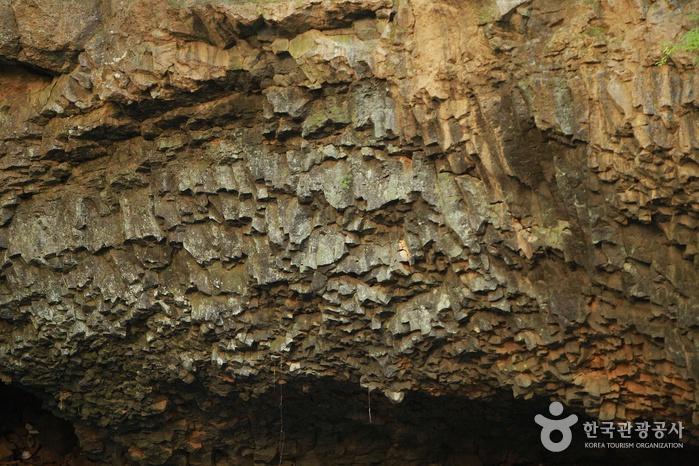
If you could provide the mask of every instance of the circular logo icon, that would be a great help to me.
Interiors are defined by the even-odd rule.
[[[552,452],[560,452],[565,450],[570,444],[572,440],[572,434],[571,427],[576,423],[578,419],[577,415],[573,414],[565,418],[559,419],[551,419],[539,414],[535,416],[535,422],[542,427],[540,438],[543,446],[548,450]],[[552,402],[549,407],[550,414],[555,417],[560,416],[563,412],[563,405],[559,402]],[[560,431],[562,435],[562,439],[555,443],[551,438],[551,434],[555,431]]]

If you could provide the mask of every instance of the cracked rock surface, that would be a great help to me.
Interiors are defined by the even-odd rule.
[[[343,391],[370,392],[380,406],[417,396],[487,399],[507,391],[510,397],[556,400],[595,419],[620,422],[642,418],[685,423],[685,440],[697,439],[699,419],[699,76],[691,55],[676,54],[669,65],[658,67],[662,46],[692,26],[686,15],[699,10],[698,0],[461,0],[122,0],[0,0],[0,380],[41,394],[45,406],[72,424],[89,459],[106,464],[243,464],[279,462],[277,393],[281,384],[332,402]],[[288,444],[282,459],[307,464],[407,464],[418,459],[397,455],[380,436],[336,454],[311,434]],[[349,406],[340,416],[360,416]]]

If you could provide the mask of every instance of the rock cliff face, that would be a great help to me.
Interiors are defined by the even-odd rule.
[[[438,411],[470,410],[468,400],[493,399],[495,417],[515,399],[557,400],[591,418],[618,421],[645,419],[685,423],[684,441],[698,436],[699,360],[699,78],[691,56],[676,55],[668,66],[655,67],[664,42],[677,38],[699,7],[698,0],[271,0],[0,0],[0,380],[40,396],[46,408],[74,425],[82,448],[94,462],[106,464],[291,464],[488,462],[462,439],[436,456],[410,457],[421,446],[439,444],[440,431],[411,438]]]

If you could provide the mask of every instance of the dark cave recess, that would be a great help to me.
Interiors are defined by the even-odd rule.
[[[541,429],[533,420],[538,413],[549,417],[549,401],[543,398],[514,399],[510,393],[502,391],[490,399],[470,400],[461,396],[448,395],[436,397],[421,392],[408,392],[401,403],[394,403],[381,393],[364,391],[351,384],[315,379],[289,380],[262,395],[244,400],[236,395],[213,399],[198,385],[174,387],[181,394],[175,410],[187,416],[194,410],[214,412],[231,420],[215,437],[214,443],[227,439],[237,444],[234,455],[228,445],[209,445],[205,456],[182,453],[173,457],[165,464],[251,465],[255,464],[312,465],[352,464],[361,465],[532,465],[536,464],[621,465],[691,464],[699,454],[699,446],[684,443],[682,448],[664,449],[610,448],[609,443],[654,442],[652,433],[647,439],[606,438],[598,432],[598,439],[588,439],[582,425],[595,421],[581,411],[566,406],[561,416],[578,415],[578,422],[572,427],[573,441],[565,451],[558,453],[547,452],[539,440]],[[109,460],[92,456],[92,463],[81,453],[73,426],[44,409],[38,397],[18,387],[0,384],[0,465],[14,464],[66,466],[85,466],[118,463],[123,466],[134,464],[125,451]],[[665,442],[678,442],[676,436],[666,436]],[[161,421],[166,424],[171,416],[166,414]],[[553,434],[551,440],[558,441],[561,435]],[[690,440],[685,432],[681,441]],[[608,447],[599,448],[603,441]]]
[[[590,443],[662,442],[654,439],[652,432],[646,440],[636,438],[622,439],[617,431],[611,439],[598,432],[597,439],[588,439],[583,426],[587,422],[596,422],[581,410],[565,407],[562,418],[575,413],[579,421],[572,427],[573,441],[565,451],[558,453],[549,452],[542,445],[540,439],[541,427],[534,422],[535,415],[540,414],[550,417],[548,400],[536,397],[530,400],[514,399],[511,393],[503,391],[488,400],[472,400],[458,396],[433,396],[419,392],[408,392],[401,404],[392,404],[388,398],[377,392],[371,393],[371,423],[369,423],[369,394],[343,384],[306,382],[289,382],[283,386],[283,405],[285,443],[313,435],[317,440],[316,445],[325,444],[324,464],[349,464],[332,451],[349,451],[352,445],[365,443],[366,459],[352,464],[401,465],[476,465],[537,464],[620,465],[691,464],[699,455],[699,447],[685,443],[679,449],[593,448]],[[270,426],[279,427],[279,411],[277,407],[282,399],[280,388],[250,401],[258,413],[265,411]],[[666,435],[664,442],[678,442],[677,436]],[[682,440],[689,440],[685,431]],[[306,464],[301,460],[295,464]]]
[[[175,464],[250,465],[261,464],[319,466],[342,464],[367,465],[423,465],[438,466],[566,464],[585,465],[621,465],[692,464],[694,458],[699,457],[699,447],[686,443],[676,449],[646,449],[591,446],[591,443],[653,442],[652,433],[648,439],[622,439],[617,432],[611,440],[598,433],[598,439],[588,439],[583,427],[585,422],[595,422],[581,410],[565,406],[562,417],[576,414],[579,418],[572,429],[573,441],[565,451],[558,453],[547,452],[540,440],[541,427],[533,421],[537,414],[549,416],[549,400],[543,398],[515,399],[510,392],[500,391],[493,398],[473,400],[454,395],[434,396],[419,392],[408,392],[401,403],[395,404],[377,390],[371,393],[352,384],[316,379],[292,379],[259,396],[243,399],[234,394],[222,398],[212,397],[198,384],[170,386],[169,391],[181,394],[174,410],[164,414],[163,422],[177,422],[177,416],[188,418],[211,417],[210,426],[222,426],[210,435],[213,440],[206,455],[182,454]],[[663,441],[677,443],[677,435],[669,436]],[[682,442],[690,440],[685,430]],[[551,440],[556,441],[561,437],[554,433]]]
[[[57,417],[43,408],[40,399],[29,392],[11,385],[0,384],[0,465],[20,464],[24,465],[89,466],[93,464],[81,455],[73,426],[68,422]]]

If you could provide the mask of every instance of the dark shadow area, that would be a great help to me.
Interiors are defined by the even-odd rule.
[[[574,414],[579,417],[572,429],[573,441],[564,451],[557,453],[546,451],[540,440],[541,427],[533,421],[537,414],[553,417],[549,412],[549,401],[545,399],[515,400],[511,393],[503,391],[490,400],[471,400],[457,396],[433,396],[422,393],[408,393],[400,404],[394,404],[378,391],[370,395],[351,385],[325,381],[292,381],[257,398],[251,399],[234,409],[240,412],[241,408],[249,413],[250,428],[258,435],[250,449],[257,450],[254,462],[266,464],[326,465],[335,464],[379,465],[567,465],[628,465],[691,464],[699,457],[699,447],[684,443],[681,448],[637,448],[637,442],[679,442],[676,434],[666,435],[663,440],[655,440],[652,431],[646,440],[637,438],[623,439],[618,432],[610,439],[598,431],[596,439],[588,439],[582,424],[594,421],[582,412],[566,407],[558,419]],[[283,415],[283,461],[279,463],[279,457],[282,411]],[[249,464],[232,458],[215,464]],[[555,442],[561,439],[561,433],[554,433],[551,438]],[[632,443],[634,447],[618,447],[620,443]],[[371,397],[371,423],[369,419],[369,397]],[[606,443],[603,449],[590,443]],[[688,434],[684,431],[682,441],[687,443]]]
[[[0,384],[0,465],[21,464],[32,465],[79,466],[88,466],[92,464],[82,457],[73,427],[70,423],[55,416],[50,412],[42,408],[41,401],[32,394],[13,386]]]
[[[0,96],[6,99],[11,98],[16,96],[20,98],[26,97],[26,93],[39,91],[52,82],[52,77],[23,66],[12,65],[0,60],[0,83],[2,86],[0,89]]]
[[[617,432],[609,439],[599,430],[596,439],[588,439],[582,425],[593,420],[581,412],[564,406],[560,415],[549,414],[549,400],[541,398],[528,400],[514,399],[510,392],[504,391],[489,399],[472,400],[456,395],[436,396],[410,391],[398,405],[378,391],[370,393],[354,384],[307,378],[290,380],[258,396],[244,399],[237,395],[214,396],[201,385],[170,385],[170,409],[157,416],[143,418],[130,426],[132,436],[120,436],[119,445],[92,453],[95,464],[130,466],[134,464],[134,445],[144,453],[139,464],[227,466],[281,465],[290,466],[376,465],[391,466],[576,465],[635,465],[694,464],[699,454],[699,447],[684,442],[680,448],[638,448],[635,444],[657,442],[652,431],[647,439],[624,439]],[[68,466],[88,466],[93,464],[83,459],[73,427],[42,408],[36,397],[16,387],[0,386],[0,466],[13,464]],[[579,418],[572,429],[572,444],[558,454],[546,450],[540,440],[541,427],[533,421],[537,415],[560,419],[576,414]],[[664,436],[663,442],[679,444],[676,434]],[[562,439],[559,433],[550,436],[554,442]],[[685,430],[682,442],[690,440]],[[171,445],[182,445],[173,452]]]

